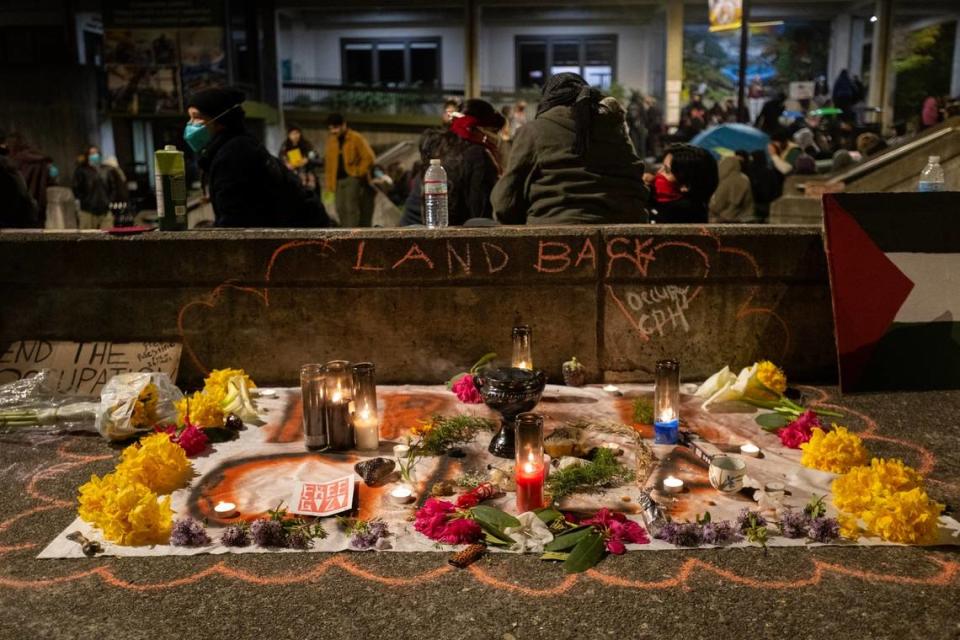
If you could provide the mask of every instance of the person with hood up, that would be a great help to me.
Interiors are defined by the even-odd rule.
[[[423,175],[433,158],[439,159],[447,174],[449,225],[460,226],[473,219],[492,219],[491,192],[502,171],[499,158],[499,131],[506,125],[506,120],[490,103],[480,99],[471,99],[466,101],[447,128],[433,129],[424,132],[420,142],[421,168],[404,208],[403,226],[422,224],[422,187]]]
[[[36,203],[28,191],[27,185],[22,175],[14,164],[9,158],[9,150],[7,146],[7,136],[5,132],[0,131],[0,228],[29,228],[41,226]]]
[[[494,188],[491,197],[495,218],[504,224],[609,224],[646,222],[649,193],[643,182],[643,163],[635,152],[626,131],[624,111],[609,102],[601,105],[602,95],[576,73],[561,73],[551,77],[545,83],[535,119],[517,132],[506,171]]]
[[[718,175],[717,164],[711,153],[705,149],[688,144],[674,144],[666,148],[661,168],[653,177],[653,222],[679,224],[707,223],[709,202],[718,185]]]
[[[719,183],[709,202],[709,222],[727,223],[734,222],[750,222],[754,217],[754,201],[749,178],[742,172],[741,158],[735,155],[724,157],[720,162],[718,168]]]
[[[189,120],[184,129],[184,140],[197,156],[203,183],[209,194],[215,217],[215,227],[329,227],[329,219],[318,197],[301,186],[300,180],[245,129],[242,105],[246,95],[239,91],[227,88],[215,88],[201,91],[191,96],[187,103]]]

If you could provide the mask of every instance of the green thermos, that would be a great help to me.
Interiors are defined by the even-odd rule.
[[[187,230],[187,222],[185,170],[184,154],[172,145],[166,145],[164,149],[155,151],[155,183],[159,229],[164,230]]]

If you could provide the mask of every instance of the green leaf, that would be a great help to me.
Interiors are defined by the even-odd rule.
[[[507,547],[514,542],[512,539],[508,541],[500,538],[496,536],[485,530],[485,540],[488,545]]]
[[[583,526],[572,529],[557,536],[543,548],[547,551],[565,551],[574,547],[587,535],[594,529],[590,526]]]
[[[605,552],[603,536],[591,527],[590,529],[591,533],[583,537],[577,544],[564,563],[564,569],[566,573],[580,573],[596,565],[603,557]]]
[[[534,512],[543,523],[549,524],[559,519],[563,518],[563,515],[556,509],[552,507],[547,507],[537,510]]]
[[[762,414],[756,417],[756,421],[765,431],[775,431],[789,424],[792,420],[786,416],[776,413],[771,413],[767,414]]]
[[[456,375],[447,381],[446,385],[447,389],[451,389],[453,385],[455,385],[460,379],[470,374],[463,372]]]
[[[475,520],[482,524],[485,523],[492,525],[501,531],[508,527],[519,527],[521,523],[517,518],[499,509],[485,505],[477,505],[470,510]]]
[[[570,554],[562,552],[546,552],[541,555],[540,560],[560,561],[566,561]]]

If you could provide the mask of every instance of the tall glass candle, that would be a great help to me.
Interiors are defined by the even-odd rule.
[[[375,365],[371,363],[360,363],[353,365],[354,405],[353,424],[357,449],[368,451],[374,451],[379,449],[379,423],[375,379]]]
[[[656,363],[654,401],[654,431],[656,444],[676,444],[678,440],[679,426],[679,376],[680,366],[678,362],[673,360],[661,360]]]
[[[512,366],[517,368],[533,370],[532,351],[532,328],[528,325],[518,325],[513,327],[512,332]]]
[[[543,456],[543,419],[540,415],[532,413],[523,413],[518,416],[516,423],[516,465],[515,470],[516,492],[516,507],[519,514],[545,507],[543,492],[546,471]]]
[[[328,444],[328,438],[325,419],[324,402],[325,391],[324,387],[325,377],[323,373],[323,366],[319,364],[308,364],[301,367],[300,374],[302,397],[302,420],[305,446],[309,450],[324,449]]]
[[[328,362],[324,367],[325,381],[325,413],[330,449],[341,451],[352,449],[354,445],[354,431],[349,409],[353,394],[353,385],[352,372],[349,361],[336,360]]]

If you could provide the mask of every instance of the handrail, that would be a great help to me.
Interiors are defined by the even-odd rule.
[[[902,145],[895,147],[852,167],[844,172],[834,176],[824,182],[826,184],[834,184],[850,182],[860,178],[869,173],[918,149],[955,131],[960,131],[960,118],[954,118],[943,123],[938,127]]]

